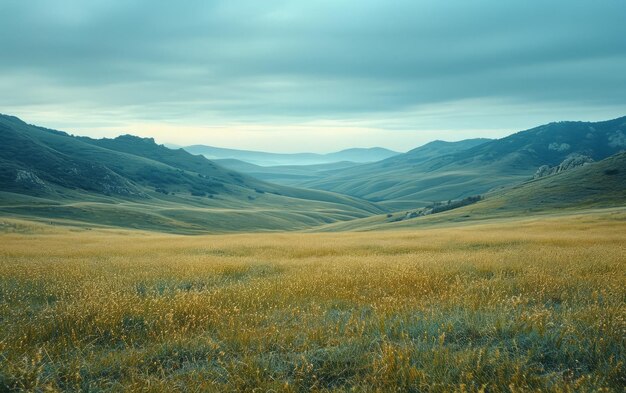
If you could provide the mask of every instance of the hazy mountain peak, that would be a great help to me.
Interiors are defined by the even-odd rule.
[[[354,152],[361,152],[359,151],[368,152],[385,152],[393,154],[399,154],[401,153],[386,148],[380,147],[371,147],[367,148],[349,148],[341,150],[337,152],[331,153],[327,153],[330,154],[349,153]]]
[[[193,154],[200,154],[210,159],[234,159],[257,165],[264,166],[305,165],[315,165],[347,161],[359,163],[375,162],[399,154],[399,153],[381,147],[365,148],[352,148],[346,149],[336,152],[324,154],[312,153],[273,153],[260,151],[256,151],[232,149],[203,145],[192,145],[183,148],[187,151]]]

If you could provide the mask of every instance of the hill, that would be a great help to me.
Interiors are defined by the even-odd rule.
[[[303,186],[343,193],[379,202],[391,209],[404,209],[425,205],[434,201],[457,199],[486,192],[492,189],[521,182],[532,177],[540,166],[556,166],[572,154],[582,154],[597,161],[626,149],[626,116],[613,120],[593,123],[587,122],[564,122],[552,123],[514,134],[504,138],[489,141],[474,140],[450,143],[436,141],[404,154],[378,162],[354,167],[339,171],[324,179],[304,183]]]
[[[234,170],[251,176],[258,179],[278,184],[297,186],[303,183],[315,180],[320,180],[332,175],[335,171],[360,165],[354,162],[344,161],[322,164],[300,165],[261,166],[234,159],[219,159],[213,161],[226,168]]]
[[[488,142],[488,139],[471,139],[456,142],[434,141],[405,153],[378,162],[360,165],[336,171],[321,179],[300,183],[303,187],[327,190],[352,195],[378,202],[392,210],[399,210],[424,205],[432,201],[450,199],[449,194],[454,194],[454,198],[466,196],[463,192],[447,192],[447,188],[451,187],[456,189],[465,187],[464,182],[478,180],[474,178],[466,179],[471,176],[469,172],[464,176],[464,172],[469,168],[462,168],[452,172],[443,173],[431,170],[430,165],[440,159]]]
[[[287,154],[231,149],[202,145],[191,145],[183,148],[187,151],[193,154],[199,154],[211,159],[234,159],[261,166],[309,165],[323,164],[347,161],[352,162],[363,163],[379,161],[393,156],[400,153],[379,147],[369,148],[354,148],[326,154],[306,153],[299,153]]]
[[[0,214],[9,216],[83,223],[87,225],[122,226],[178,232],[184,232],[297,229],[344,219],[363,217],[382,210],[372,203],[332,193],[286,187],[267,183],[222,167],[200,156],[195,156],[183,150],[172,150],[157,144],[151,139],[126,135],[113,139],[95,139],[72,136],[63,132],[30,125],[14,117],[0,115],[0,136],[4,142],[0,147]]]
[[[420,226],[445,225],[455,225],[460,222],[473,222],[477,220],[498,219],[506,219],[524,216],[552,214],[563,214],[593,209],[617,208],[626,210],[626,151],[599,161],[558,173],[534,179],[509,187],[493,191],[485,195],[484,199],[474,204],[443,212],[419,217],[412,217],[412,211],[376,216],[323,227],[324,231],[367,230],[375,230],[409,228]]]

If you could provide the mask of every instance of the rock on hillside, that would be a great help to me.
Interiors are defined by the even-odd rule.
[[[574,153],[570,155],[557,166],[551,167],[547,165],[540,166],[532,178],[538,178],[550,175],[559,173],[567,170],[586,165],[595,161],[591,157],[580,154]]]

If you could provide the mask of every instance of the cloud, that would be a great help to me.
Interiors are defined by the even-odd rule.
[[[592,119],[622,115],[626,104],[626,27],[622,19],[626,12],[626,2],[550,1],[503,2],[494,0],[460,1],[282,1],[126,1],[8,1],[0,3],[0,91],[1,111],[25,115],[30,122],[47,114],[88,134],[91,127],[102,129],[127,128],[135,124],[178,124],[185,127],[217,126],[221,129],[247,124],[265,128],[313,123],[325,120],[390,132],[401,130],[440,130],[451,139],[469,129],[499,130],[539,124],[544,119],[559,120],[570,114]],[[209,143],[214,134],[208,133],[199,143]],[[406,137],[405,131],[395,137]]]

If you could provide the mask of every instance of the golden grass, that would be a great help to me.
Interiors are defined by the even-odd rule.
[[[589,216],[546,219],[429,230],[376,233],[235,235],[191,237],[134,233],[69,232],[30,235],[11,233],[0,236],[0,390],[187,391],[442,391],[623,391],[625,385],[626,327],[626,220]]]

